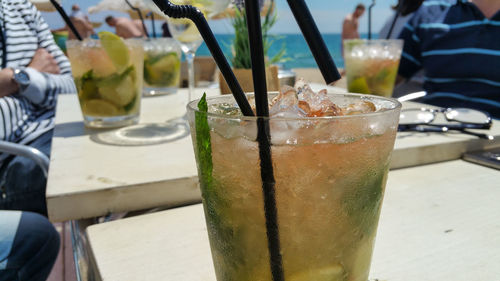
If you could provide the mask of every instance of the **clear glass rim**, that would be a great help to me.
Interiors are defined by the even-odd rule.
[[[67,40],[66,43],[67,48],[70,47],[83,46],[81,45],[87,44],[90,42],[94,43],[96,47],[102,47],[101,42],[100,44],[100,39],[88,38],[85,39],[81,41],[76,39]],[[125,39],[121,38],[126,44],[128,46],[142,46],[144,41],[140,38],[131,38]]]
[[[378,43],[395,43],[395,42],[403,44],[404,42],[404,40],[400,39],[347,39],[343,40],[344,44],[346,43],[344,42],[356,42],[371,43],[369,42]]]
[[[381,100],[392,103],[393,106],[384,110],[374,112],[350,115],[338,116],[310,117],[266,117],[246,116],[240,115],[236,116],[224,115],[215,113],[207,112],[207,117],[230,120],[251,121],[255,121],[259,118],[262,118],[266,120],[279,121],[315,121],[338,120],[348,120],[362,118],[368,118],[391,114],[397,111],[400,111],[402,107],[401,103],[395,99],[372,95],[349,93],[328,93],[328,95],[334,95],[344,97],[349,97],[356,98],[360,100]],[[188,102],[187,110],[192,112],[205,113],[200,111],[197,107],[197,103],[201,100],[199,99]],[[218,99],[222,97],[231,97],[234,102],[234,97],[231,95],[220,95],[218,96],[207,97],[207,103],[210,104],[210,101]],[[247,96],[253,96],[253,93],[247,93]],[[279,92],[269,92],[269,94],[276,94]]]

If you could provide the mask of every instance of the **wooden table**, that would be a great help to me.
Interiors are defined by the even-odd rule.
[[[107,134],[108,130],[92,130],[84,127],[76,95],[61,95],[58,100],[50,166],[46,193],[48,212],[51,221],[63,221],[100,216],[112,212],[130,211],[161,206],[170,207],[200,202],[200,193],[197,186],[197,170],[190,136],[186,133],[184,137],[170,142],[144,146],[120,146],[105,144],[95,141],[97,137]],[[500,137],[492,142],[461,134],[436,134],[404,133],[398,135],[393,156],[392,168],[400,168],[460,158],[462,152],[500,146]],[[141,109],[141,123],[159,123],[178,113],[178,101],[170,96],[143,98]],[[496,136],[500,136],[500,125],[496,122],[489,133]],[[196,89],[199,93],[205,91],[210,95],[218,95],[219,89]],[[176,97],[186,97],[187,89],[181,89]],[[418,106],[409,102],[403,106]]]
[[[390,171],[381,216],[370,277],[388,281],[425,281],[448,280],[460,281],[481,280],[497,280],[500,275],[500,221],[498,217],[500,206],[499,171],[459,160]],[[142,280],[209,281],[215,280],[202,208],[200,204],[151,214],[134,217],[88,227],[87,232],[93,260],[100,278],[107,281]]]

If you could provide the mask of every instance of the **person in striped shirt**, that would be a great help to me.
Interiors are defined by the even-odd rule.
[[[3,0],[0,4],[0,58],[2,65],[0,72],[0,140],[33,146],[48,155],[50,151],[51,136],[54,125],[54,118],[57,95],[63,93],[75,93],[76,89],[72,78],[70,64],[68,60],[54,41],[48,26],[34,6],[27,0]],[[42,172],[35,163],[24,158],[2,154],[0,156],[0,209],[18,209],[46,213],[45,198],[45,179]]]
[[[2,64],[0,71],[0,140],[32,146],[49,155],[57,96],[62,93],[75,93],[76,89],[71,74],[69,62],[54,41],[48,26],[34,6],[27,0],[1,0],[0,5],[0,60]],[[59,234],[45,217],[32,212],[46,215],[45,194],[46,179],[42,171],[34,162],[23,157],[17,157],[0,153],[0,280],[46,280],[58,254],[59,244]]]
[[[450,1],[440,0],[426,0],[404,28],[400,36],[405,42],[398,75],[407,79],[421,69],[425,70],[424,85],[427,95],[418,101],[425,103],[443,107],[468,107],[488,112],[494,118],[500,118],[500,42],[500,0],[473,0],[469,1],[461,0]]]

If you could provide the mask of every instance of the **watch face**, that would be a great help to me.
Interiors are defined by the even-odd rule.
[[[30,79],[28,74],[23,70],[16,70],[15,73],[14,78],[18,84],[19,84],[23,86],[28,86],[30,82]]]

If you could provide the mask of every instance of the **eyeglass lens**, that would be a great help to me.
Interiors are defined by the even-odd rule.
[[[453,108],[445,111],[444,113],[447,119],[465,123],[470,123],[485,124],[489,123],[490,119],[490,117],[486,114],[480,111],[470,109],[466,108]]]
[[[426,124],[431,122],[434,120],[435,114],[431,111],[423,109],[416,109],[412,110],[405,110],[401,112],[400,117],[400,124],[409,124],[407,125],[416,124]]]

